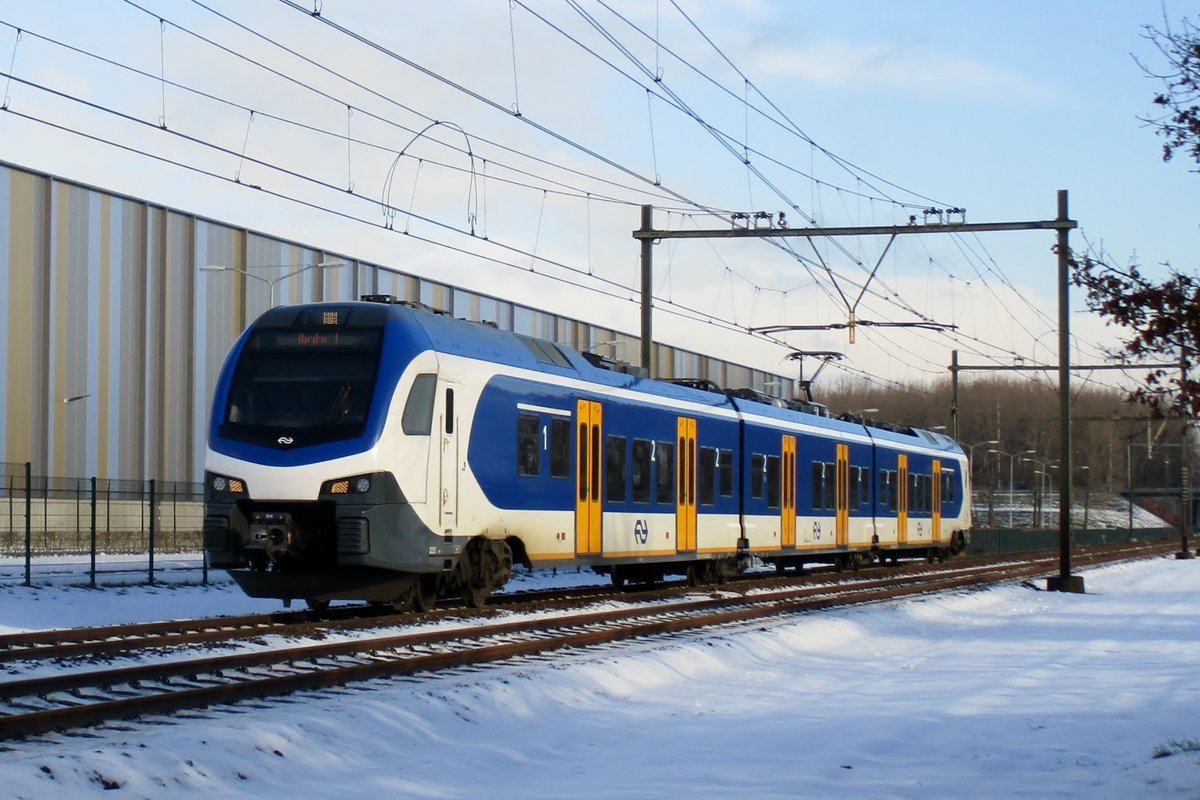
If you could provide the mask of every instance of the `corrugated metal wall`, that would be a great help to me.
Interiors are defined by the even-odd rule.
[[[6,315],[0,327],[0,454],[6,463],[32,462],[35,475],[197,481],[202,474],[205,427],[213,382],[228,348],[250,321],[273,304],[356,298],[363,293],[386,293],[446,310],[457,316],[496,321],[501,327],[554,338],[580,349],[620,341],[615,355],[628,359],[637,354],[639,338],[355,260],[27,170],[0,162],[0,310]],[[661,374],[685,377],[729,376],[731,386],[761,387],[773,380],[790,387],[791,379],[730,365],[660,344],[655,347]],[[289,277],[297,269],[327,261],[344,261],[344,267],[311,269]],[[250,272],[200,270],[211,264]]]

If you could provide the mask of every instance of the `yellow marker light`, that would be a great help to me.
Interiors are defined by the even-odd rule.
[[[332,494],[349,494],[350,484],[348,480],[341,480],[333,483],[330,490]]]

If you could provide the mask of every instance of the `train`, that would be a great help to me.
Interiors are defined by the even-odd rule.
[[[941,432],[828,415],[816,404],[784,402],[747,389],[729,391],[705,380],[654,380],[638,367],[482,322],[456,318],[384,295],[350,301],[278,306],[263,313],[234,343],[215,382],[205,459],[203,542],[210,566],[228,570],[246,594],[324,609],[331,600],[355,600],[426,610],[446,596],[476,608],[511,577],[514,568],[587,567],[619,584],[683,575],[693,582],[719,581],[757,562],[782,571],[812,562],[846,567],[904,557],[942,558],[963,548],[970,526],[970,475],[962,448]]]

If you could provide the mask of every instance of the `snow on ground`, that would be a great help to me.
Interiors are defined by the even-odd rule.
[[[1158,559],[1086,572],[1087,595],[1048,593],[1016,585],[782,619],[710,633],[651,640],[426,677],[377,681],[329,692],[100,729],[85,736],[51,735],[35,741],[0,744],[0,784],[6,797],[258,798],[641,798],[646,797],[1059,798],[1200,797],[1200,618],[1196,615],[1200,563]],[[105,589],[0,587],[0,615],[8,629],[42,627],[86,611],[87,623],[253,610],[260,606],[225,585]]]

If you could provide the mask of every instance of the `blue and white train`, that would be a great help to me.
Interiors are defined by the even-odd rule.
[[[439,314],[381,297],[369,302],[339,302],[277,307],[260,316],[235,343],[220,373],[212,408],[206,461],[204,543],[211,565],[227,569],[252,596],[303,599],[319,609],[335,598],[430,607],[440,595],[458,595],[475,607],[510,577],[512,566],[588,566],[620,583],[679,574],[706,581],[739,572],[753,555],[781,569],[811,561],[855,565],[870,557],[943,556],[960,548],[970,525],[967,461],[957,444],[938,432],[871,425],[773,405],[747,392],[724,392],[705,382],[663,382],[554,343]]]

